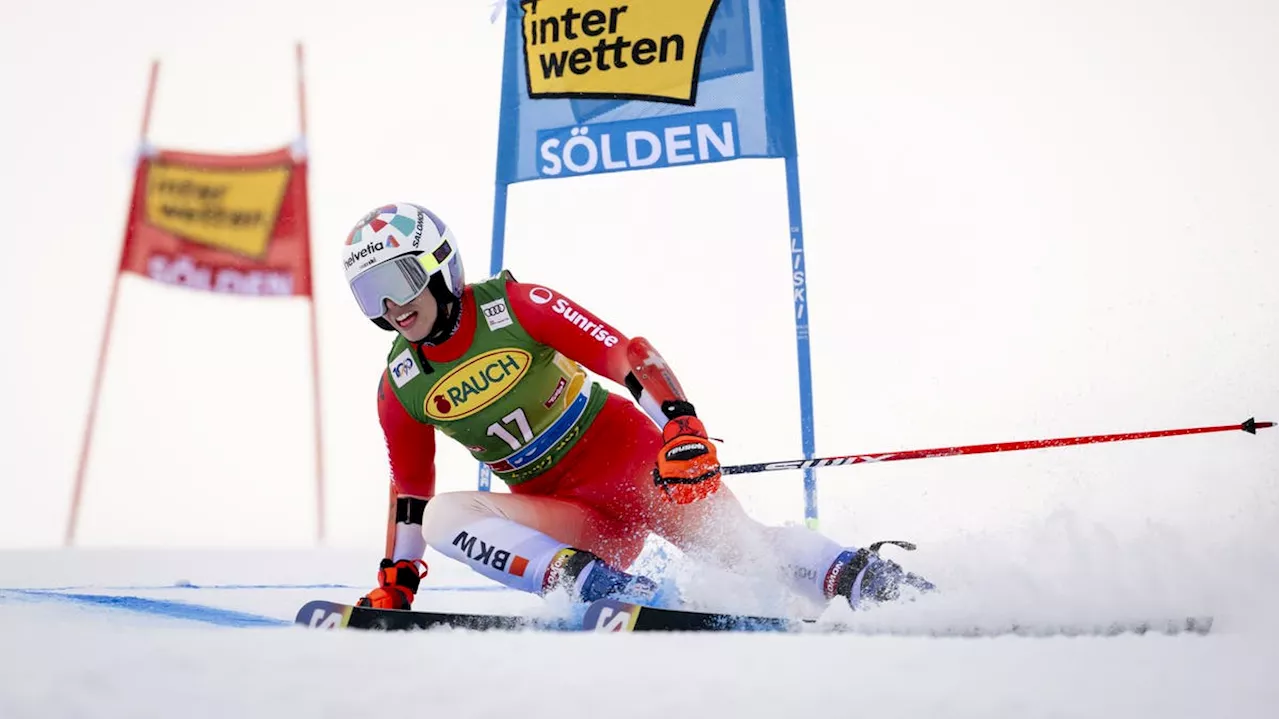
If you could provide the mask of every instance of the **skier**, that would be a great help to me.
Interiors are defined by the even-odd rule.
[[[378,586],[358,601],[361,606],[408,610],[427,570],[423,557],[426,545],[509,587],[541,595],[563,591],[582,603],[610,596],[642,601],[655,595],[656,582],[627,571],[653,532],[692,556],[743,574],[770,573],[816,603],[842,596],[854,606],[896,598],[903,584],[927,591],[933,585],[866,548],[848,548],[803,527],[767,527],[750,518],[722,479],[716,449],[671,368],[646,338],[627,336],[554,288],[517,281],[508,270],[479,283],[466,284],[456,239],[441,218],[414,203],[382,205],[362,218],[347,236],[345,275],[361,311],[380,328],[397,333],[379,384],[377,405],[389,456],[392,483],[386,549],[378,570]],[[460,443],[510,487],[510,493],[465,491],[436,494],[434,458],[437,432]],[[627,389],[635,403],[588,379],[584,368]]]

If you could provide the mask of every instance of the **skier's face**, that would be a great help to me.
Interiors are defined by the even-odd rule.
[[[403,305],[399,305],[389,299],[385,301],[386,311],[382,317],[408,340],[414,342],[420,341],[428,335],[436,320],[437,308],[435,301],[429,290],[424,290],[418,297]]]

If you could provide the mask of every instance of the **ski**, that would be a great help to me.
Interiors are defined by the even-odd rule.
[[[658,608],[605,599],[592,603],[584,618],[583,629],[597,632],[676,631],[727,631],[849,634],[867,636],[964,637],[992,637],[1008,635],[1027,637],[1114,636],[1125,634],[1209,634],[1213,621],[1212,617],[1186,617],[1173,619],[1067,623],[1050,621],[993,623],[942,627],[930,626],[888,626],[830,623],[813,620]]]
[[[587,606],[581,620],[566,618],[545,618],[510,615],[378,609],[319,600],[308,602],[297,613],[294,623],[316,629],[348,628],[381,631],[397,631],[449,628],[483,631],[520,630],[618,632],[774,632],[871,636],[982,638],[1004,636],[1037,637],[1105,637],[1129,634],[1209,634],[1214,618],[1199,616],[1155,620],[1147,619],[1098,622],[1017,621],[929,626],[882,625],[865,623],[848,624],[806,619],[659,608],[603,598]]]
[[[478,630],[569,629],[567,624],[512,615],[480,614],[382,609],[356,606],[320,600],[307,602],[295,616],[295,624],[320,629],[337,629],[346,628],[382,631],[397,631],[442,628]]]

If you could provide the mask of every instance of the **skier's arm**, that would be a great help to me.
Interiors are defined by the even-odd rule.
[[[648,415],[662,430],[663,443],[654,471],[655,484],[661,487],[668,500],[681,504],[697,501],[718,491],[721,485],[721,473],[716,451],[674,373],[653,346],[643,337],[628,338],[619,331],[565,296],[547,287],[510,281],[506,289],[512,312],[533,339],[554,349],[598,374],[626,387]]]
[[[390,384],[389,373],[384,371],[379,387],[378,402],[378,415],[385,438],[391,471],[391,480],[386,548],[386,557],[394,560],[422,558],[426,545],[421,530],[423,512],[427,503],[435,494],[435,431],[432,426],[418,422],[409,415],[396,397]]]
[[[545,286],[511,281],[507,287],[507,296],[512,305],[511,310],[522,326],[534,340],[547,345],[596,374],[625,387],[660,428],[684,408],[692,415],[692,408],[675,374],[648,340],[639,336],[630,338],[560,292]]]
[[[378,414],[385,435],[391,468],[391,481],[385,554],[379,563],[378,580],[379,586],[357,601],[357,605],[388,609],[410,609],[421,579],[426,575],[426,564],[421,560],[426,546],[421,529],[423,515],[427,502],[435,494],[434,450],[434,429],[430,426],[419,423],[409,416],[392,391],[388,372],[384,371],[379,387]]]

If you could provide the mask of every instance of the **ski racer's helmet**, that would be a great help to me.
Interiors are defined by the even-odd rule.
[[[396,331],[382,316],[386,310],[384,300],[388,299],[404,305],[429,289],[437,303],[437,330],[451,313],[455,315],[465,284],[463,267],[457,243],[451,231],[441,219],[425,208],[411,203],[395,203],[378,207],[367,214],[356,224],[347,237],[344,261],[346,278],[361,311],[378,326],[389,331]]]

